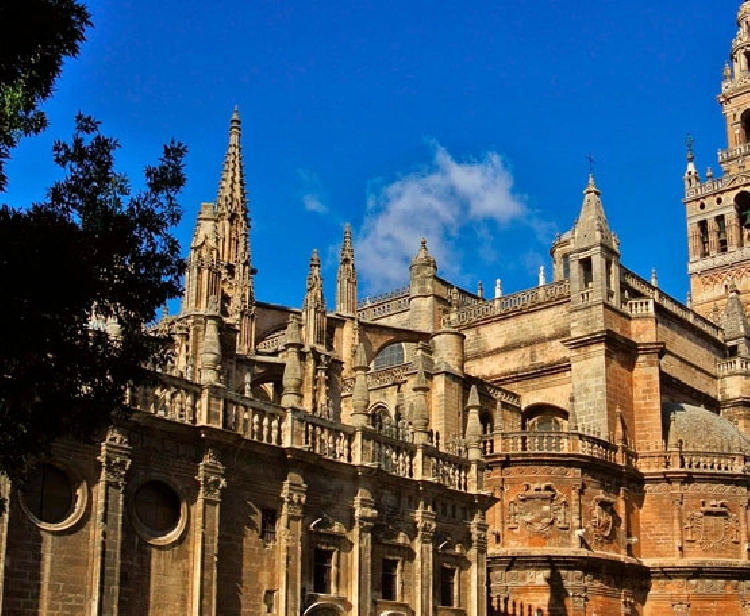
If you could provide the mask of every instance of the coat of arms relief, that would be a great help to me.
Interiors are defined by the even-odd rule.
[[[524,484],[524,491],[518,494],[515,500],[511,501],[508,506],[508,529],[517,529],[523,526],[530,533],[549,537],[552,529],[565,530],[570,529],[569,512],[569,505],[565,496],[559,493],[551,483],[540,483],[536,484]]]

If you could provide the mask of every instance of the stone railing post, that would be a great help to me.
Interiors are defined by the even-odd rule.
[[[98,459],[101,464],[101,472],[95,505],[96,527],[96,539],[94,543],[94,569],[93,590],[91,600],[91,614],[97,616],[116,616],[119,612],[121,556],[122,540],[122,520],[124,513],[125,476],[131,464],[131,449],[128,443],[126,433],[123,429],[111,427],[101,447],[101,453]]]
[[[217,570],[221,491],[226,484],[224,477],[224,467],[219,461],[212,450],[208,449],[199,465],[196,479],[200,485],[195,510],[194,528],[193,575],[193,595],[192,616],[217,616]]]
[[[372,574],[372,532],[378,513],[374,507],[375,503],[369,490],[361,487],[354,501],[354,512],[355,516],[354,537],[355,552],[352,573],[352,596],[351,600],[354,607],[354,613],[363,615],[368,614],[371,602]]]

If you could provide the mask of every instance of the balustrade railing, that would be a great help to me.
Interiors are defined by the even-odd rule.
[[[443,317],[443,325],[450,326],[463,325],[480,319],[553,301],[570,296],[570,282],[566,279],[549,285],[538,287],[503,297],[469,305]]]
[[[654,287],[645,280],[630,270],[623,268],[623,282],[635,290],[654,300],[655,305],[657,305],[661,308],[700,329],[711,336],[723,341],[723,331],[719,326],[699,315],[678,301],[662,291],[658,287]]]
[[[653,298],[648,298],[644,299],[639,299],[627,301],[626,308],[629,314],[634,315],[652,315],[655,313],[654,302]]]
[[[750,457],[747,453],[684,451],[675,448],[660,452],[649,452],[641,453],[638,458],[638,469],[642,472],[673,470],[688,470],[694,472],[704,472],[742,474],[750,474]]]
[[[409,287],[407,286],[373,297],[368,297],[358,305],[357,315],[360,320],[367,321],[372,320],[393,314],[404,312],[409,309]]]
[[[746,359],[747,358],[734,357],[717,362],[717,371],[719,374],[738,373],[746,373],[750,371],[750,360]]]
[[[606,440],[592,435],[576,432],[525,432],[506,432],[484,435],[482,440],[484,455],[532,453],[539,454],[581,454],[614,463],[618,461],[618,447]]]

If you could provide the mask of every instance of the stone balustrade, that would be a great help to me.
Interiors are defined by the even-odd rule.
[[[654,304],[669,313],[689,323],[714,338],[723,341],[723,330],[717,325],[688,308],[683,304],[649,283],[633,272],[623,267],[622,272],[622,280],[626,285],[654,300]]]
[[[409,307],[409,287],[406,286],[387,293],[372,297],[368,297],[358,305],[357,315],[360,320],[365,321],[370,321],[390,315],[408,311]]]
[[[626,309],[629,314],[637,316],[642,315],[655,315],[655,307],[653,298],[647,298],[645,299],[641,299],[631,300],[626,303]]]
[[[750,360],[745,358],[735,357],[733,358],[725,359],[717,362],[717,371],[719,375],[734,374],[747,374],[750,370]]]
[[[484,435],[483,440],[483,450],[485,457],[500,454],[523,454],[527,453],[540,454],[578,454],[588,456],[613,463],[618,462],[618,447],[604,439],[591,435],[578,432],[506,432]]]
[[[379,431],[369,427],[357,428],[295,409],[284,409],[272,403],[245,397],[216,386],[203,386],[178,377],[159,374],[157,384],[129,388],[126,392],[126,403],[138,412],[185,424],[199,426],[211,426],[241,435],[245,439],[273,446],[298,448],[341,463],[375,466],[387,473],[402,477],[434,481],[452,489],[467,491],[473,463],[467,459],[465,448],[454,447],[452,451],[443,451],[430,444],[414,444],[412,429],[404,423],[383,425]]]
[[[676,448],[671,448],[666,451],[641,453],[638,457],[637,467],[642,472],[662,472],[666,470],[688,470],[692,472],[702,472],[740,474],[746,475],[750,474],[750,457],[744,452],[716,452],[682,451]]]
[[[286,343],[286,331],[283,330],[268,336],[257,344],[256,351],[263,353],[274,353],[283,349]]]
[[[561,299],[570,296],[570,282],[566,279],[549,285],[538,287],[503,297],[473,304],[462,308],[443,317],[443,325],[447,327],[465,325],[489,317],[513,311],[525,309]]]
[[[750,142],[736,147],[725,149],[720,149],[718,152],[719,163],[722,164],[734,159],[744,156],[750,155]]]

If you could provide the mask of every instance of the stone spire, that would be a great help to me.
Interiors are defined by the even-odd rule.
[[[181,313],[186,314],[207,309],[210,297],[218,295],[221,282],[221,268],[219,260],[217,224],[216,215],[212,203],[202,203],[198,216],[186,263],[185,283],[183,299],[181,306]]]
[[[733,278],[730,282],[728,297],[722,320],[726,342],[739,342],[739,349],[744,355],[748,350],[748,338],[750,338],[750,327],[737,287]]]
[[[687,165],[685,174],[683,177],[686,191],[700,184],[701,180],[700,176],[696,168],[695,162],[694,145],[694,137],[688,132],[685,142],[687,150]]]
[[[344,229],[344,238],[340,254],[340,259],[337,274],[336,301],[336,313],[349,316],[355,316],[357,309],[357,278],[354,260],[354,251],[352,243],[351,228],[349,223],[346,223]]]
[[[601,199],[601,193],[595,184],[594,175],[590,173],[588,184],[584,191],[584,199],[580,213],[574,229],[575,245],[577,249],[603,243],[611,246],[616,243],[610,230]]]
[[[420,363],[416,379],[412,388],[415,395],[414,405],[411,418],[414,431],[414,442],[418,444],[426,444],[429,440],[429,433],[428,429],[429,423],[429,417],[427,403],[427,394],[429,390],[429,386],[427,382],[422,364]]]
[[[352,424],[358,427],[367,426],[367,413],[369,406],[369,391],[367,381],[367,373],[369,369],[364,345],[360,343],[357,349],[354,360],[353,370],[355,374],[355,378],[352,396]]]
[[[217,220],[219,248],[219,258],[224,265],[222,284],[222,310],[225,316],[236,317],[254,302],[253,276],[255,272],[252,266],[249,239],[250,222],[244,177],[244,170],[240,139],[241,135],[241,123],[238,109],[235,107],[230,123],[228,148],[225,155],[215,207]]]
[[[300,356],[300,350],[303,345],[300,333],[300,324],[298,315],[292,314],[290,317],[286,332],[286,352],[285,365],[282,380],[282,398],[281,403],[284,408],[301,408],[303,399],[302,394],[302,364]]]
[[[467,413],[466,438],[468,449],[469,459],[477,460],[482,458],[481,443],[481,428],[479,415],[480,405],[478,391],[476,385],[472,385],[466,409]]]
[[[323,292],[323,282],[321,272],[321,263],[317,249],[314,249],[311,256],[306,287],[306,292],[303,304],[303,315],[304,343],[308,346],[325,346],[326,338],[326,307]]]

